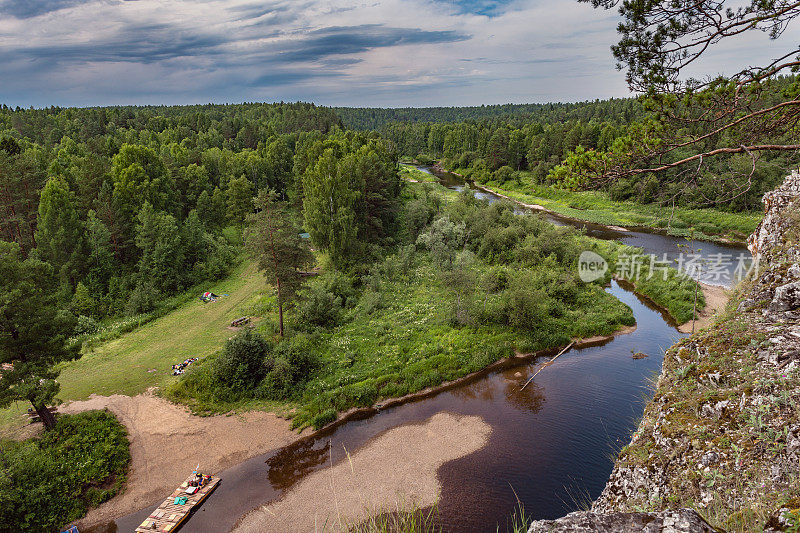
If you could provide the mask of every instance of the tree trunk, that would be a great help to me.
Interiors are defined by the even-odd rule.
[[[698,274],[698,279],[695,284],[694,291],[693,313],[692,330],[692,336],[695,332],[695,326],[697,318],[697,314],[696,310],[697,306],[697,298],[699,283],[700,283],[699,279],[702,271],[700,270]]]
[[[280,283],[280,279],[276,278],[277,291],[277,295],[279,311],[279,331],[281,338],[284,334],[283,310]]]
[[[38,405],[32,402],[31,402],[39,417],[46,429],[51,429],[56,426],[56,422],[54,414],[48,409],[46,405]]]

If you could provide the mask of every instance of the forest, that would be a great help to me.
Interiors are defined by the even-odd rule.
[[[31,255],[52,265],[60,285],[60,301],[81,317],[100,318],[121,314],[136,314],[153,310],[164,296],[174,294],[200,281],[222,277],[236,261],[240,232],[235,231],[252,209],[251,198],[259,189],[270,188],[287,197],[297,189],[293,179],[295,147],[310,145],[312,139],[340,126],[340,121],[332,111],[304,104],[282,105],[198,106],[194,107],[0,110],[0,238],[16,244],[24,256]],[[87,321],[87,332],[97,325]]]
[[[338,107],[334,109],[346,127],[359,130],[381,130],[389,124],[398,123],[455,123],[471,121],[496,120],[506,121],[514,119],[523,122],[534,122],[547,123],[574,120],[590,121],[592,118],[602,120],[611,108],[619,109],[624,114],[618,118],[625,122],[630,122],[641,116],[643,109],[635,99],[611,99],[606,101],[597,100],[584,102],[566,103],[485,105],[472,107],[431,107],[409,108],[350,108]]]
[[[374,131],[351,129],[335,110],[302,103],[157,107],[0,109],[0,268],[2,293],[0,407],[28,404],[52,432],[68,433],[80,425],[70,414],[55,418],[48,406],[92,392],[136,391],[158,384],[162,395],[203,415],[247,408],[290,409],[293,427],[323,427],[351,407],[365,407],[461,377],[518,352],[527,353],[567,344],[572,338],[611,334],[634,321],[630,309],[603,290],[626,247],[586,237],[580,230],[555,227],[534,215],[519,216],[510,202],[491,205],[432,183],[416,183],[401,172],[401,157],[428,158],[477,173],[534,172],[537,165],[555,165],[581,145],[609,148],[641,109],[635,99],[581,104],[492,109],[504,117],[462,122],[391,122]],[[145,357],[163,365],[177,354],[149,352],[147,343],[107,359],[105,344],[162,317],[170,325],[170,313],[186,313],[209,286],[241,283],[255,288],[243,310],[255,322],[232,337],[222,327],[188,354],[201,358],[181,376],[146,375],[137,383],[127,378]],[[64,501],[50,513],[39,513],[36,502],[0,479],[0,500],[26,511],[27,531],[58,526],[59,516],[77,516],[116,493],[87,491],[97,485],[118,487],[128,456],[115,421],[100,417],[95,423],[115,432],[114,455],[94,458],[84,481],[74,481],[81,505],[68,511]],[[692,317],[696,283],[673,272],[636,286],[681,323]],[[579,281],[575,264],[583,250],[593,250],[609,259],[610,271],[591,284]],[[53,443],[38,439],[35,445],[11,445],[16,462],[28,466],[44,459]],[[40,481],[12,472],[17,487],[35,487]],[[433,117],[473,116],[450,109]],[[75,457],[67,455],[64,464],[79,473]]]
[[[539,187],[570,190],[597,189],[613,201],[630,201],[638,204],[686,208],[712,208],[730,212],[761,210],[760,199],[766,191],[771,190],[782,180],[786,169],[799,162],[795,153],[766,153],[758,160],[752,177],[747,172],[752,161],[745,155],[712,161],[703,178],[688,187],[679,169],[618,179],[595,186],[575,178],[575,171],[590,160],[609,154],[637,151],[635,146],[654,142],[659,133],[653,129],[653,114],[642,97],[569,104],[554,104],[539,106],[489,106],[482,108],[435,108],[427,121],[416,119],[416,115],[399,110],[352,109],[342,114],[344,122],[359,127],[368,124],[378,128],[382,135],[395,143],[400,154],[424,164],[439,161],[444,168],[455,171],[479,183],[491,182],[502,189],[530,191]],[[795,90],[795,77],[777,77],[766,90],[760,105],[767,107],[781,102],[785,91]],[[710,150],[731,142],[725,132],[708,136],[703,142],[703,149]],[[688,122],[681,135],[699,135],[711,132],[708,125]],[[667,161],[679,160],[692,151],[687,147],[668,155]],[[732,198],[728,190],[744,190]],[[398,119],[380,124],[387,115]],[[779,143],[785,135],[771,140]]]

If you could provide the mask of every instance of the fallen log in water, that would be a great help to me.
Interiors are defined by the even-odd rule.
[[[576,341],[573,341],[566,347],[549,361],[543,364],[541,368],[528,379],[525,384],[521,387],[520,391],[522,391],[536,376],[542,370],[547,366],[553,363],[557,358],[568,350],[574,345]]]

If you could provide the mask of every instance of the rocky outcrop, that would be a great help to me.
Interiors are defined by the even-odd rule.
[[[588,513],[574,513],[557,521],[536,521],[529,531],[651,531],[645,527],[663,528],[652,531],[677,531],[666,518],[689,507],[719,530],[754,531],[796,531],[800,523],[800,173],[792,172],[780,188],[764,196],[765,218],[748,243],[758,265],[737,293],[738,309],[709,328],[676,344],[666,352],[654,396],[629,444],[622,449],[604,491]],[[712,531],[707,524],[688,522],[686,531]]]
[[[718,530],[709,525],[696,511],[689,509],[681,509],[676,511],[666,511],[658,513],[627,513],[601,514],[590,512],[575,512],[556,520],[542,520],[533,523],[528,533],[587,533],[591,532],[616,533],[716,533]]]
[[[795,310],[800,306],[800,282],[791,282],[776,288],[768,310],[773,313],[778,313]]]
[[[765,215],[755,232],[748,239],[748,246],[756,261],[762,260],[781,243],[785,233],[791,222],[787,219],[785,211],[800,195],[800,172],[793,170],[780,187],[764,195],[762,200],[764,205]]]

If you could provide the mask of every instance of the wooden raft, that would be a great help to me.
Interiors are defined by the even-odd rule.
[[[169,532],[175,531],[185,521],[195,508],[199,507],[205,499],[217,486],[220,480],[218,477],[212,477],[207,484],[191,495],[185,492],[194,476],[193,474],[161,504],[151,514],[135,531],[138,533]],[[182,505],[174,504],[175,497],[187,496],[187,502]]]

